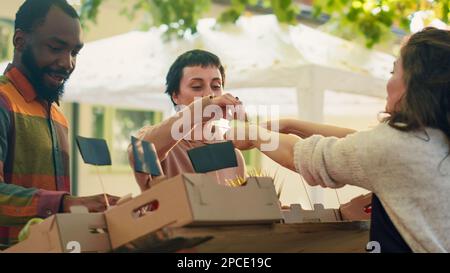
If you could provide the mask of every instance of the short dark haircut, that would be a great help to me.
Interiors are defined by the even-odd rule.
[[[188,51],[179,56],[176,60],[171,66],[166,77],[166,89],[165,93],[169,95],[171,100],[174,105],[176,105],[172,98],[172,94],[179,94],[180,83],[183,75],[183,69],[186,67],[199,66],[204,67],[208,67],[212,66],[218,68],[221,74],[222,78],[222,88],[225,84],[225,70],[218,56],[217,56],[210,52],[202,50],[194,50]]]
[[[50,9],[54,6],[60,9],[68,15],[73,18],[79,19],[79,16],[76,10],[65,0],[26,0],[21,6],[16,14],[15,23],[15,30],[19,29],[27,33],[31,33],[37,25],[43,23]]]

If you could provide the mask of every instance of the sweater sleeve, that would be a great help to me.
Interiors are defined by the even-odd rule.
[[[8,139],[11,121],[10,107],[7,100],[0,95],[0,226],[15,226],[24,224],[30,219],[36,217],[45,218],[59,212],[61,203],[63,196],[69,194],[65,192],[50,191],[34,188],[27,188],[13,184],[9,184],[5,176],[5,162],[7,158],[8,148]]]
[[[305,139],[299,140],[294,146],[294,163],[297,170],[311,186],[319,185],[323,187],[338,188],[342,187],[346,184],[350,184],[372,190],[372,188],[360,163],[357,154],[357,146],[361,143],[360,139],[364,137],[364,133],[356,133],[344,138],[326,137],[315,135]]]

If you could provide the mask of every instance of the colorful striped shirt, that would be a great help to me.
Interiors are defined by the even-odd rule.
[[[62,197],[70,192],[69,163],[68,124],[62,112],[55,103],[49,105],[44,101],[38,99],[34,89],[26,77],[16,67],[9,65],[4,75],[0,77],[0,247],[9,246],[17,242],[18,233],[28,220],[35,217],[44,218],[60,212]]]

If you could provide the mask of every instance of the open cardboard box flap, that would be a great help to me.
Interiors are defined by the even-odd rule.
[[[113,249],[120,247],[127,243],[165,227],[174,225],[178,226],[182,226],[188,223],[192,217],[190,207],[185,204],[189,204],[184,190],[180,190],[180,183],[172,182],[170,178],[168,181],[164,181],[143,192],[138,196],[131,199],[130,200],[112,208],[105,212],[106,219]],[[149,206],[153,206],[153,210],[143,213]]]
[[[111,250],[109,237],[105,230],[106,226],[105,219],[103,213],[68,213],[66,214],[57,214],[45,219],[42,223],[30,226],[29,231],[29,235],[27,239],[5,250],[4,252],[15,253],[56,253],[76,251],[77,252],[106,252]]]
[[[300,204],[291,204],[289,209],[282,210],[283,217],[284,219],[284,223],[303,223],[320,222],[324,222],[328,223],[333,222],[341,222],[342,218],[338,209],[334,209],[330,208],[326,209],[324,208],[323,204],[318,204],[316,203],[313,210],[309,210],[303,209]]]
[[[282,219],[279,202],[273,183],[272,179],[268,177],[254,177],[248,178],[245,185],[238,187],[231,187],[218,184],[215,179],[211,174],[184,174],[186,188],[193,214],[193,221],[191,225],[243,224],[279,222]]]
[[[140,195],[105,212],[109,232],[113,249],[160,229],[166,227],[179,227],[189,225],[203,225],[265,223],[279,222],[282,218],[278,199],[271,178],[250,178],[245,186],[232,188],[218,184],[214,176],[207,174],[182,174],[175,177],[162,181]],[[150,205],[152,209],[142,213],[140,212]]]
[[[30,226],[29,231],[29,238],[5,250],[4,253],[55,253],[62,252],[61,245],[60,245],[56,222],[56,216],[51,216],[43,222],[39,224]]]

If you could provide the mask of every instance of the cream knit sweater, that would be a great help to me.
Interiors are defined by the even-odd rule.
[[[310,185],[318,185],[325,187],[337,188],[348,184],[362,187],[377,194],[391,220],[404,239],[414,252],[450,252],[450,157],[446,157],[449,150],[448,142],[442,131],[428,128],[425,132],[402,132],[393,128],[386,124],[381,124],[371,130],[355,133],[340,139],[332,137],[313,136],[298,142],[294,147],[294,162],[297,170]]]

